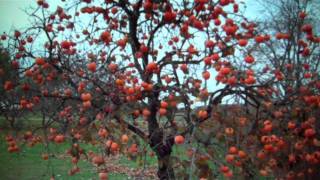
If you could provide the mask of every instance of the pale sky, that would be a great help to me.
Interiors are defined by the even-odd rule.
[[[16,28],[22,27],[26,24],[27,20],[27,16],[26,15],[22,10],[32,4],[35,4],[33,0],[0,0],[0,29],[1,35],[4,31],[8,31],[13,27],[18,27]]]
[[[0,33],[1,35],[4,31],[7,32],[16,28],[21,28],[25,27],[28,23],[28,19],[27,15],[22,11],[26,9],[27,9],[31,6],[35,7],[36,5],[36,0],[0,0]],[[258,14],[257,9],[255,3],[256,0],[245,0],[246,3],[248,8],[246,11],[246,15],[249,17],[257,17]],[[61,0],[47,0],[48,4],[52,6],[56,5]]]
[[[24,11],[22,10],[26,10],[32,6],[33,7],[37,7],[36,0],[0,0],[0,35],[4,32],[8,33],[9,32],[13,33],[12,32],[16,29],[23,29],[28,27],[29,22],[28,17]],[[258,17],[260,13],[259,12],[259,6],[257,6],[256,0],[242,0],[246,2],[246,4],[247,8],[245,12],[245,16],[250,19],[254,19]],[[57,5],[61,3],[61,0],[46,0],[51,8],[56,9]],[[215,84],[214,86],[215,81],[212,81],[213,84],[208,86],[208,91],[212,91],[217,88]],[[216,72],[211,71],[213,72],[210,72],[213,76]],[[201,77],[201,73],[199,70],[199,77]],[[73,0],[69,0],[69,2],[71,1]]]

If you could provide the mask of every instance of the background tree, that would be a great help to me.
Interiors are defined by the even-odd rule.
[[[19,109],[19,98],[21,98],[22,94],[23,94],[22,89],[17,89],[13,93],[12,88],[13,90],[16,85],[15,83],[19,81],[20,78],[16,68],[20,65],[15,61],[11,61],[8,53],[2,45],[0,45],[0,77],[1,75],[0,84],[1,84],[0,91],[0,111],[3,117],[5,118],[12,128],[17,129],[20,125],[21,127],[21,122],[18,122],[19,118],[22,114],[22,113]],[[10,93],[5,93],[9,91],[11,91]]]

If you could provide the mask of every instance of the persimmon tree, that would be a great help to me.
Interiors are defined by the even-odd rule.
[[[242,14],[242,3],[234,0],[157,1],[145,0],[129,1],[123,0],[115,1],[111,0],[99,1],[87,0],[67,2],[62,1],[60,6],[52,7],[45,0],[38,0],[36,9],[27,13],[33,21],[27,29],[16,31],[9,35],[2,35],[12,59],[12,64],[26,81],[11,82],[12,88],[3,87],[9,95],[16,96],[16,90],[26,84],[33,84],[20,99],[20,109],[32,112],[41,112],[43,120],[40,128],[24,133],[24,139],[32,143],[43,142],[48,145],[49,140],[55,143],[71,142],[69,153],[75,166],[70,172],[71,175],[79,171],[76,164],[83,155],[87,155],[92,163],[96,164],[100,179],[108,179],[104,156],[120,153],[133,155],[143,151],[141,140],[150,146],[158,161],[158,178],[163,179],[173,179],[177,176],[185,178],[197,177],[207,179],[223,176],[230,178],[234,175],[253,178],[259,175],[268,176],[293,178],[319,175],[317,169],[320,160],[317,121],[320,103],[319,92],[320,85],[318,68],[308,69],[306,63],[310,66],[320,61],[315,55],[312,62],[306,59],[315,53],[319,46],[320,38],[314,33],[312,25],[305,23],[302,13],[308,14],[306,8],[293,14],[293,19],[300,22],[300,36],[291,39],[287,29],[265,32],[260,29],[259,23],[251,22]],[[298,57],[297,63],[287,63],[285,68],[273,57],[260,58],[259,54],[264,53],[267,47],[277,48],[276,53],[284,51]],[[98,154],[84,152],[78,143],[89,139],[103,150]],[[7,135],[9,151],[18,151],[19,136]],[[173,146],[186,146],[188,159],[172,155]],[[282,46],[274,46],[274,41],[288,43],[297,41],[297,47],[286,51]],[[287,73],[292,65],[299,74],[293,81]],[[294,90],[282,95],[288,86],[278,86],[289,83]],[[226,100],[230,98],[231,106],[220,105]],[[37,138],[37,130],[43,130],[41,138]],[[290,84],[299,82],[299,87]],[[305,4],[309,1],[298,1]],[[50,158],[45,154],[44,159]]]
[[[261,161],[260,162],[264,167],[260,172],[265,175],[273,172],[279,177],[285,177],[289,179],[304,178],[318,179],[319,173],[313,173],[309,165],[313,166],[317,164],[313,161],[317,158],[318,149],[317,140],[312,142],[317,135],[316,131],[319,125],[314,119],[319,116],[319,107],[316,105],[319,101],[319,39],[316,35],[320,31],[314,25],[320,22],[318,16],[319,12],[316,1],[292,1],[283,0],[279,1],[261,1],[262,6],[266,9],[266,16],[261,18],[258,24],[259,33],[254,40],[261,45],[253,45],[254,52],[251,51],[254,56],[259,58],[262,70],[264,74],[273,74],[274,81],[271,86],[274,92],[267,101],[262,102],[265,107],[260,109],[265,112],[259,113],[261,117],[265,118],[269,121],[264,123],[262,133],[258,136],[263,145],[263,149],[259,153]],[[275,38],[271,38],[268,42],[260,43],[264,34],[273,34]],[[285,144],[276,147],[269,145],[276,143]],[[268,142],[268,138],[275,138],[279,140]],[[264,159],[264,154],[268,154],[268,158]],[[270,156],[270,152],[278,152]],[[269,135],[265,131],[273,134]]]
[[[11,62],[7,51],[3,48],[1,44],[0,45],[0,74],[1,78],[0,81],[1,85],[0,94],[1,102],[0,107],[0,111],[2,116],[10,126],[11,128],[16,129],[20,127],[22,122],[18,122],[18,120],[24,112],[19,110],[19,97],[15,96],[12,96],[5,92],[12,89],[14,85],[13,82],[18,81],[20,77],[19,76],[18,72],[15,67],[17,64],[17,62]],[[23,86],[21,86],[23,87],[16,91],[17,96],[21,96],[23,93],[22,94],[23,89],[28,88]]]

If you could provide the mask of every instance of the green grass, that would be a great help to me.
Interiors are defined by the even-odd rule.
[[[48,180],[54,174],[56,180],[78,180],[99,179],[98,176],[97,169],[89,162],[81,158],[78,163],[78,167],[80,168],[80,172],[72,176],[68,175],[68,171],[72,168],[71,158],[66,156],[66,150],[70,147],[70,143],[59,144],[51,143],[49,145],[50,152],[55,154],[58,157],[53,156],[46,161],[41,158],[41,154],[46,153],[47,151],[43,144],[38,144],[33,147],[24,146],[19,153],[11,153],[7,152],[7,145],[5,140],[5,136],[10,130],[9,123],[5,121],[4,117],[0,117],[0,173],[1,175],[0,180],[18,180],[16,179],[29,180],[41,179]],[[135,168],[142,167],[145,162],[147,166],[156,165],[157,162],[155,157],[151,157],[147,155],[146,159],[142,158],[138,158],[135,160],[130,160],[125,156],[121,156],[117,163],[130,168]],[[19,129],[23,132],[24,130],[36,128],[41,126],[41,120],[40,116],[28,115],[22,121],[18,123]],[[113,173],[108,173],[111,180],[117,180],[128,179],[127,174]],[[94,152],[98,152],[98,148],[88,143],[81,143],[79,147],[83,148],[87,153],[90,150]]]
[[[1,180],[15,180],[19,179],[24,180],[42,180],[42,179],[46,180],[50,179],[51,175],[55,173],[55,178],[58,180],[79,180],[98,179],[98,174],[94,166],[88,162],[83,160],[79,160],[78,165],[81,171],[72,176],[68,176],[68,170],[72,169],[72,164],[70,160],[70,157],[62,158],[51,157],[46,161],[41,158],[42,153],[46,152],[42,144],[35,145],[34,147],[24,147],[21,152],[17,153],[10,153],[6,151],[7,146],[5,141],[3,141],[3,137],[1,137],[0,150],[0,168]],[[56,152],[55,154],[63,154],[69,145],[65,144],[57,146],[52,143],[50,148]],[[127,176],[124,174],[114,174],[110,173],[108,178],[118,180],[127,179]],[[88,145],[82,145],[82,147],[87,147],[84,149],[96,149]]]
[[[78,163],[78,167],[80,168],[80,172],[72,176],[68,175],[68,171],[72,168],[71,158],[66,156],[66,150],[70,147],[70,143],[66,143],[58,145],[54,143],[49,143],[50,152],[51,152],[57,155],[65,155],[58,158],[54,156],[50,158],[46,161],[41,158],[41,154],[47,152],[43,144],[39,144],[31,148],[26,146],[18,153],[7,153],[7,145],[4,139],[4,135],[10,130],[7,129],[8,125],[0,115],[0,127],[4,128],[0,132],[0,180],[46,180],[50,179],[51,175],[54,174],[56,180],[99,180],[96,168],[89,162],[81,158]],[[120,157],[117,163],[130,168],[134,168],[143,167],[145,162],[147,166],[157,166],[157,160],[155,156],[151,158],[148,154],[145,156],[141,156],[134,160],[130,160],[125,156]],[[185,144],[183,145],[174,145],[172,156],[177,157],[181,160],[189,160],[186,154],[186,150],[191,147],[195,147],[197,144]],[[23,124],[22,129],[28,129],[34,127],[39,127],[41,124],[41,117],[28,116]],[[109,179],[114,180],[122,180],[130,178],[126,174],[114,173],[109,173]],[[98,152],[98,148],[88,143],[81,143],[80,146],[87,152],[90,150],[94,152]],[[216,149],[218,155],[214,158],[224,158],[224,153],[218,149]],[[212,170],[217,171],[218,167],[212,162],[208,162],[209,165]],[[144,145],[143,141],[139,139],[140,148]],[[218,175],[217,179],[224,179],[222,175]],[[259,177],[256,179],[266,180],[271,178],[263,178]],[[146,146],[147,151],[150,152],[152,148]],[[199,148],[204,151],[203,147]],[[189,173],[188,168],[186,173]],[[198,179],[195,176],[194,179]],[[183,170],[185,173],[186,169]]]

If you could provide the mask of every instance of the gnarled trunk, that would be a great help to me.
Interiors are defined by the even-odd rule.
[[[165,156],[158,156],[158,172],[157,174],[160,180],[167,180],[171,179],[171,180],[175,179],[174,172],[172,165],[171,158],[170,159],[170,154],[169,154]]]
[[[153,94],[154,95],[149,97],[150,103],[150,114],[147,120],[148,121],[149,141],[150,146],[156,154],[157,155],[158,163],[158,172],[157,174],[160,179],[161,180],[170,180],[175,179],[174,175],[174,171],[172,167],[171,157],[172,147],[174,143],[174,139],[172,136],[168,137],[164,135],[164,131],[163,130],[159,125],[156,117],[158,109],[160,103],[158,99],[159,95],[159,87],[155,85]]]
[[[160,180],[171,180],[175,179],[174,172],[172,165],[173,162],[171,160],[172,147],[174,143],[174,139],[172,138],[167,138],[163,136],[163,132],[161,129],[157,128],[158,129],[154,130],[150,138],[150,145],[156,154],[157,155],[158,163],[158,172],[157,174]]]

